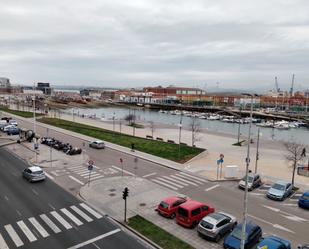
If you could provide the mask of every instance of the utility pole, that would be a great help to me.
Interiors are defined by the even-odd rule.
[[[240,115],[238,116],[240,116],[238,128],[238,140],[237,141],[239,142],[237,142],[239,146],[240,140],[240,129],[242,116],[241,115],[241,109],[242,111],[241,105],[239,109],[240,111]]]
[[[251,132],[252,121],[253,111],[253,95],[251,94],[245,94],[251,96],[251,100],[250,119],[248,135],[248,145],[247,150],[246,165],[245,184],[244,202],[243,221],[242,228],[241,245],[241,249],[245,249],[246,233],[247,218],[248,208],[248,178],[250,159],[250,152]]]
[[[180,118],[179,129],[179,138],[178,153],[178,159],[180,159],[181,144],[181,139],[182,125],[182,117],[183,113],[181,112]]]
[[[33,119],[34,133],[35,137],[34,135],[34,147],[35,159],[35,163],[37,163],[37,147],[36,130],[36,108],[35,101],[36,103],[35,87],[35,82],[33,85]]]
[[[115,132],[115,112],[113,112],[113,132]]]
[[[260,128],[258,128],[257,144],[256,154],[255,169],[255,173],[257,173],[257,169],[259,157],[259,144],[260,132]]]

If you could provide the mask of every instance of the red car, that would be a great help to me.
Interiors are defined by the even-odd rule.
[[[188,227],[195,227],[203,218],[204,217],[211,213],[215,212],[215,208],[207,204],[192,200],[189,200],[178,207],[176,218],[177,223],[183,226]]]
[[[184,203],[189,199],[185,197],[174,196],[165,199],[159,204],[156,210],[158,213],[165,217],[171,218],[173,219],[176,215],[177,210],[179,205],[183,204]]]

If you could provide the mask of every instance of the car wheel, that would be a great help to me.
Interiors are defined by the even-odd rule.
[[[197,226],[197,222],[195,220],[192,224],[192,228],[195,228]]]
[[[175,213],[172,213],[170,217],[172,219],[174,219],[176,215]]]
[[[215,238],[215,242],[219,242],[221,238],[221,235],[219,233]]]

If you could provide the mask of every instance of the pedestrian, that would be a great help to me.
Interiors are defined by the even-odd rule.
[[[301,154],[302,157],[306,157],[306,148],[304,147]]]
[[[134,143],[131,143],[131,151],[134,152]]]

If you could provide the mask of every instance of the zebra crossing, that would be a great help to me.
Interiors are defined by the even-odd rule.
[[[37,217],[31,217],[27,219],[20,220],[15,223],[4,225],[2,229],[0,226],[0,249],[9,249],[9,244],[13,244],[16,247],[20,247],[27,243],[31,243],[36,241],[41,238],[46,238],[53,234],[57,234],[66,230],[72,229],[74,225],[79,226],[83,225],[85,223],[91,222],[95,219],[101,219],[103,216],[99,213],[84,203],[79,203],[79,205],[72,205],[66,208],[62,208],[59,210],[54,210],[48,213],[42,214]]]
[[[180,172],[175,174],[167,176],[159,176],[152,179],[150,180],[158,184],[168,188],[177,191],[175,190],[181,189],[185,187],[194,186],[196,187],[204,184],[208,182],[208,181],[202,178],[188,174],[184,172]]]

